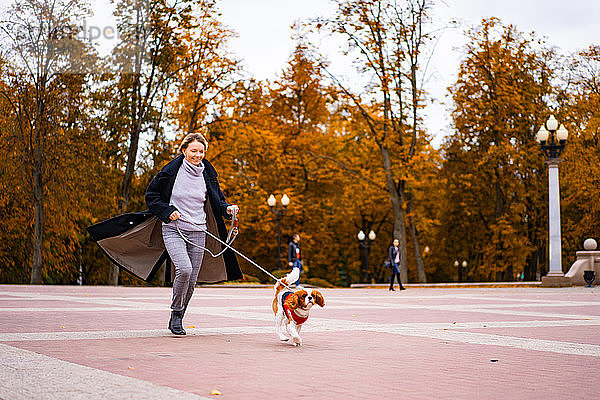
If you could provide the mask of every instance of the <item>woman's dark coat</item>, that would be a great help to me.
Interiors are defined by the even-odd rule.
[[[399,252],[399,248],[397,248],[392,245],[389,248],[388,252],[389,258],[391,265],[392,273],[400,273],[399,268],[399,264],[395,263],[395,261],[396,257]],[[401,260],[401,256],[400,254],[400,258]]]
[[[149,210],[137,213],[124,214],[91,226],[87,228],[92,237],[111,260],[120,267],[145,280],[149,281],[168,257],[162,237],[162,222],[173,223],[168,216],[177,209],[169,203],[178,170],[183,162],[184,156],[180,155],[165,166],[153,179],[146,190],[145,199]],[[205,207],[208,231],[224,241],[227,237],[227,230],[223,218],[231,218],[226,210],[228,206],[219,185],[216,170],[207,160],[203,159],[204,169],[203,173],[206,184],[207,192]],[[211,283],[241,279],[243,277],[233,250],[227,249],[221,256],[214,258],[206,251],[198,278],[198,282]],[[221,251],[224,246],[207,234],[205,247],[215,254]]]

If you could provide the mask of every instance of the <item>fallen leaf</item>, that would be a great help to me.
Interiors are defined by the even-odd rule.
[[[190,326],[186,326],[186,328],[195,328],[195,326],[191,325]]]
[[[214,390],[211,390],[210,394],[213,395],[221,395],[222,393],[218,390],[212,389]]]
[[[131,370],[135,369],[135,367],[131,366],[129,366],[128,369]]]

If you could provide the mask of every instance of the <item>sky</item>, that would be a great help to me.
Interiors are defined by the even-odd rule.
[[[534,31],[538,37],[546,38],[547,43],[558,47],[563,54],[569,54],[587,47],[592,44],[600,44],[600,0],[571,0],[567,2],[555,0],[438,0],[432,11],[436,26],[446,26],[449,21],[458,21],[456,28],[445,30],[439,38],[426,73],[425,89],[428,94],[428,100],[424,115],[424,123],[432,137],[434,146],[439,145],[445,135],[451,134],[449,103],[447,88],[456,80],[459,64],[464,55],[462,49],[465,43],[464,30],[477,25],[483,17],[499,17],[504,24],[514,24],[519,31],[526,33]],[[260,79],[274,80],[280,76],[295,47],[291,25],[295,22],[318,16],[331,16],[335,10],[330,0],[218,0],[217,4],[222,13],[221,19],[224,24],[237,33],[237,37],[230,41],[231,52],[242,61],[248,75]],[[322,53],[328,58],[333,72],[346,77],[353,75],[348,59],[341,56],[338,44],[328,39],[318,44]],[[110,0],[90,0],[95,16],[88,22],[101,27],[115,22],[110,15],[112,8]]]

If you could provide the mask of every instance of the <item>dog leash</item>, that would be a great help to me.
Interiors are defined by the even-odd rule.
[[[223,254],[228,247],[230,249],[260,270],[291,291],[294,291],[280,279],[276,278],[275,276],[255,262],[233,247],[231,245],[237,236],[239,230],[238,229],[239,222],[237,216],[237,210],[234,210],[232,217],[232,223],[226,241],[222,241],[219,237],[215,236],[206,229],[198,225],[186,218],[182,216],[176,221],[176,228],[179,234],[186,243],[201,249],[209,253],[213,257],[215,258]],[[191,241],[182,233],[177,222],[179,219],[192,225],[204,232],[217,241],[227,247],[215,255],[210,250]]]
[[[209,234],[220,242],[227,246],[231,248],[231,244],[233,243],[237,236],[238,232],[238,225],[237,210],[234,209],[232,217],[232,222],[231,227],[229,230],[227,238],[224,242],[222,241],[203,228],[191,221],[181,216],[180,219],[196,227],[202,231]],[[210,254],[214,258],[218,257],[224,253],[228,249],[226,248],[216,254],[212,253],[208,248],[198,245],[190,241],[181,231],[176,219],[175,224],[178,232],[181,237],[188,243],[194,246],[202,249]]]

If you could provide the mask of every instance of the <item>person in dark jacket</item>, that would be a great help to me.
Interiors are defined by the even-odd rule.
[[[294,234],[291,241],[289,242],[288,253],[288,265],[293,268],[298,268],[299,272],[298,277],[302,271],[302,258],[300,248],[300,234]],[[300,280],[299,277],[295,284],[298,287]]]
[[[394,279],[397,278],[400,290],[405,290],[402,284],[400,276],[400,272],[399,268],[401,256],[400,257],[399,240],[394,238],[393,243],[389,248],[388,252],[389,254],[389,258],[391,265],[392,273],[390,281],[390,285],[389,290],[394,292],[393,284],[394,286]]]
[[[165,247],[175,267],[175,277],[173,281],[173,290],[169,328],[173,334],[185,335],[182,320],[200,273],[210,280],[215,281],[227,279],[226,265],[204,263],[205,254],[203,248],[208,248],[206,231],[216,225],[219,231],[226,229],[222,217],[228,218],[239,209],[237,205],[227,203],[218,183],[216,171],[204,157],[208,148],[208,142],[201,134],[191,133],[184,138],[179,149],[182,154],[166,165],[153,179],[146,190],[145,199],[149,210],[162,221],[162,236]],[[239,271],[234,254],[229,250],[224,253],[225,263],[236,264],[231,266]],[[190,245],[182,236],[189,241],[199,246]]]

